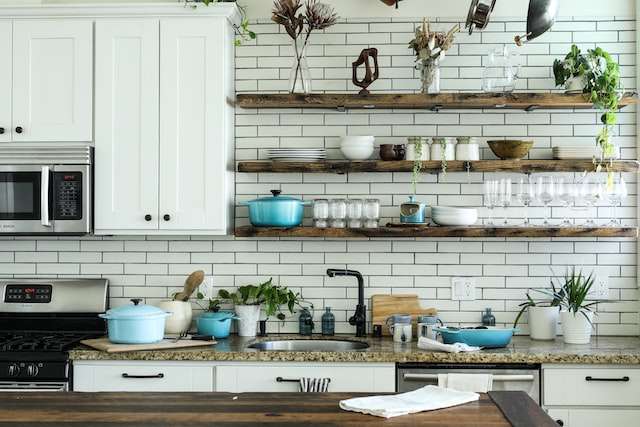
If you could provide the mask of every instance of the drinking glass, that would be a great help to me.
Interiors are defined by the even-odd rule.
[[[487,220],[487,225],[494,226],[493,215],[494,209],[498,206],[499,200],[499,182],[494,180],[490,180],[484,182],[484,194],[485,204],[488,210],[489,216]]]
[[[364,203],[364,214],[365,222],[364,224],[365,228],[379,228],[380,212],[380,201],[377,199],[367,199]]]
[[[619,180],[615,180],[612,184],[606,191],[607,198],[609,202],[612,206],[612,218],[608,225],[608,226],[613,227],[617,227],[621,226],[621,221],[618,217],[617,212],[617,207],[622,205],[623,201],[628,197],[628,190],[624,178],[620,177]]]
[[[603,197],[602,187],[600,183],[592,183],[586,178],[581,185],[580,191],[580,195],[586,205],[588,209],[588,215],[594,215],[593,214],[593,209]],[[585,222],[584,226],[589,227],[596,227],[597,225],[592,216],[590,216],[588,220]]]
[[[517,195],[518,200],[525,208],[523,227],[527,227],[531,226],[529,216],[529,210],[531,205],[535,199],[535,193],[534,188],[529,178],[520,178]]]
[[[328,222],[329,216],[329,201],[325,199],[314,199],[313,210],[314,224],[316,228],[327,228],[329,224]]]
[[[555,197],[555,189],[554,180],[552,176],[542,176],[538,178],[536,184],[536,196],[538,201],[543,204],[545,208],[544,217],[544,226],[550,226],[549,217],[549,207],[553,201]]]
[[[563,178],[558,178],[556,185],[556,189],[557,197],[564,207],[563,220],[561,224],[562,227],[571,227],[572,224],[568,217],[568,212],[571,207],[575,202],[576,196],[574,185],[567,180]]]
[[[509,225],[508,220],[508,208],[510,207],[512,198],[512,183],[511,179],[501,179],[499,183],[499,187],[500,189],[499,193],[500,203],[504,211],[504,219],[503,224],[505,227]]]
[[[347,210],[348,228],[362,228],[363,223],[362,219],[363,215],[363,201],[360,199],[352,199],[347,201]]]
[[[346,228],[346,200],[342,199],[332,199],[329,203],[329,210],[331,221],[331,228]]]

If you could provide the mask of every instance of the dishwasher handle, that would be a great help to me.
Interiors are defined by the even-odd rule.
[[[527,381],[534,381],[535,379],[534,375],[526,375],[528,374],[519,375],[514,374],[514,375],[493,375],[493,381],[500,382]],[[438,380],[438,374],[419,374],[405,373],[402,378],[406,381],[431,381]]]

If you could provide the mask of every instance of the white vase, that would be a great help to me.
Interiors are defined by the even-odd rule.
[[[590,312],[586,313],[586,317],[581,313],[576,313],[565,311],[561,312],[562,327],[563,327],[564,342],[568,344],[589,344],[591,340],[592,325],[594,313]]]
[[[235,305],[235,312],[239,319],[238,322],[238,335],[242,337],[255,337],[257,330],[257,324],[260,314],[260,305]]]
[[[528,311],[528,321],[531,339],[536,340],[555,340],[557,333],[557,325],[559,318],[559,307],[530,307]]]
[[[419,160],[426,161],[430,160],[430,145],[426,142],[421,142],[422,147],[421,152],[420,159],[418,159],[418,155],[416,147],[416,143],[411,143],[407,144],[405,160],[410,161],[414,161]]]
[[[587,81],[585,76],[575,76],[577,77],[572,77],[568,79],[565,83],[565,91],[570,94],[578,93],[582,93],[586,87]]]
[[[192,318],[192,307],[190,302],[178,301],[167,301],[156,304],[161,310],[172,314],[166,318],[165,327],[165,334],[180,334],[189,330],[191,326]]]

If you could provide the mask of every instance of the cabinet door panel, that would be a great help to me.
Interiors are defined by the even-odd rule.
[[[2,58],[3,64],[0,69],[0,142],[7,142],[11,141],[12,133],[12,107],[11,103],[12,85],[12,22],[8,20],[0,21],[0,58]]]
[[[80,20],[15,20],[14,24],[13,43],[13,129],[20,127],[24,130],[20,133],[14,132],[13,141],[92,141],[93,45],[93,22]]]
[[[231,124],[225,114],[229,108],[226,90],[228,86],[227,74],[232,72],[225,55],[229,51],[232,41],[227,38],[227,27],[223,19],[194,20],[168,19],[161,21],[161,86],[160,114],[161,120],[160,147],[160,202],[161,230],[203,230],[218,234],[226,231],[226,220],[228,209],[228,152],[231,148],[225,133]],[[161,219],[166,215],[168,220]]]
[[[155,20],[130,20],[126,21],[100,21],[96,23],[96,130],[95,135],[96,157],[96,203],[95,226],[97,233],[101,230],[158,230],[159,94],[159,22]]]

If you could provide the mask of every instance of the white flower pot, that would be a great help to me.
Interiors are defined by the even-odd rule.
[[[586,317],[581,313],[576,313],[564,311],[561,314],[564,338],[564,342],[568,344],[589,344],[591,340],[592,324],[594,313],[590,312],[586,313]]]
[[[582,93],[586,87],[587,81],[585,76],[581,76],[577,77],[572,77],[568,79],[565,83],[565,89],[567,93],[571,94],[578,93]]]
[[[557,326],[560,311],[558,307],[539,307],[535,306],[528,309],[528,321],[531,339],[536,340],[555,340],[557,333]]]
[[[158,307],[164,311],[172,314],[166,318],[165,327],[165,334],[180,334],[189,330],[192,322],[192,307],[190,302],[176,301],[167,301],[156,304]]]
[[[235,312],[239,319],[238,322],[238,335],[242,337],[255,337],[257,330],[257,324],[260,314],[260,305],[235,305]]]

